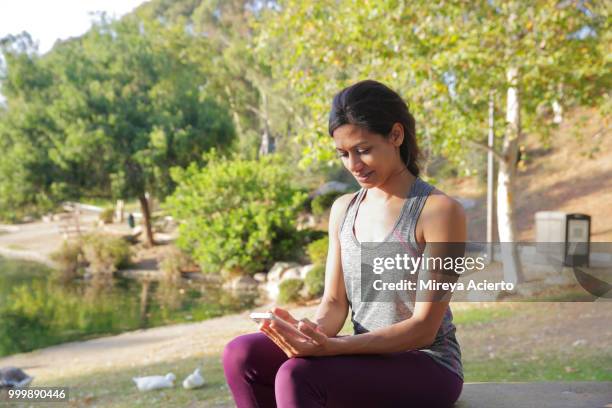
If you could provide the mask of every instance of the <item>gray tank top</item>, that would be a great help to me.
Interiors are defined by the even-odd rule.
[[[367,190],[362,188],[355,194],[348,207],[341,225],[339,236],[341,247],[341,257],[346,291],[349,304],[351,308],[351,318],[355,334],[359,334],[397,323],[411,317],[414,310],[414,298],[411,302],[407,297],[402,299],[398,298],[391,302],[361,302],[361,243],[357,240],[354,230],[354,226],[358,208],[366,194]],[[393,229],[383,242],[401,242],[410,244],[419,255],[425,249],[416,242],[416,224],[422,209],[428,196],[434,187],[421,179],[417,177],[401,210],[400,215]],[[426,348],[418,349],[434,359],[438,363],[454,372],[463,379],[463,373],[460,347],[455,336],[456,328],[452,321],[453,316],[449,305],[446,311],[444,317],[433,344]]]

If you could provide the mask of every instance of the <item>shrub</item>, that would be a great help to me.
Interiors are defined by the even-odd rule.
[[[111,207],[106,207],[99,215],[99,220],[103,222],[105,224],[109,224],[113,223],[114,217],[114,209]]]
[[[279,287],[279,291],[278,302],[281,304],[292,302],[299,300],[300,296],[299,292],[301,291],[304,285],[304,281],[300,279],[290,278],[292,279],[286,279],[280,282]]]
[[[318,265],[325,265],[328,251],[329,241],[329,237],[325,236],[309,244],[307,248],[308,255],[312,263]]]
[[[324,194],[321,194],[315,197],[311,202],[312,214],[319,216],[324,214],[327,210],[331,208],[333,204],[336,199],[344,194],[343,192],[335,191],[331,191]]]
[[[311,297],[318,297],[322,295],[324,291],[325,281],[325,266],[321,264],[317,264],[309,271],[305,277],[304,282],[307,289],[308,293]]]
[[[73,279],[77,277],[81,259],[82,257],[82,253],[81,244],[77,241],[64,241],[61,247],[50,255],[50,257],[57,265],[57,271],[59,274],[58,278],[65,282]]]
[[[278,155],[267,155],[257,160],[245,160],[234,156],[230,158],[220,157],[213,151],[204,156],[207,163],[203,169],[193,165],[186,170],[174,168],[172,175],[177,184],[176,190],[167,200],[165,206],[179,223],[179,237],[176,244],[196,260],[204,273],[218,273],[222,270],[251,274],[269,267],[277,260],[286,260],[300,250],[300,239],[296,229],[297,214],[306,196],[290,184],[290,169],[281,163]]]
[[[98,233],[92,233],[83,237],[82,248],[83,254],[85,259],[89,264],[92,273],[97,274],[111,274],[119,268],[128,265],[130,258],[130,248],[128,243],[121,238]]]
[[[170,283],[178,283],[181,277],[181,271],[190,265],[190,261],[187,255],[182,252],[179,248],[171,247],[162,255],[161,261],[159,263],[159,267],[163,274],[163,281]]]

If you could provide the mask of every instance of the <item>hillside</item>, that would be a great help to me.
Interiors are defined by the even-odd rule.
[[[525,160],[519,168],[515,191],[516,197],[516,216],[518,237],[520,241],[532,241],[535,237],[534,215],[538,211],[558,211],[584,213],[592,216],[591,237],[592,242],[612,242],[612,219],[609,215],[612,210],[612,139],[610,135],[609,124],[594,111],[582,109],[569,113],[559,128],[552,133],[549,146],[545,146],[536,135],[528,135],[524,144],[526,149]],[[446,181],[437,187],[450,195],[475,199],[477,204],[467,211],[469,226],[468,236],[471,241],[485,241],[486,222],[486,185],[479,184],[477,177],[466,177]],[[607,126],[607,132],[599,131]]]

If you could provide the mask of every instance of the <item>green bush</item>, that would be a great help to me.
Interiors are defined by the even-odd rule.
[[[185,170],[177,168],[173,169],[172,175],[177,185],[175,192],[167,199],[165,206],[179,224],[179,237],[176,244],[198,262],[205,273],[218,273],[222,270],[238,274],[252,274],[270,267],[274,261],[292,259],[300,248],[300,237],[296,229],[297,214],[306,196],[291,184],[291,168],[282,164],[278,155],[267,155],[257,160],[247,160],[234,156],[230,158],[220,157],[213,151],[204,156],[207,165],[202,169],[194,165]]]
[[[327,257],[329,242],[329,236],[325,236],[309,244],[307,247],[308,256],[313,264],[321,265],[325,265]]]
[[[130,248],[128,243],[121,238],[109,235],[97,233],[92,233],[83,237],[82,245],[82,249],[85,260],[89,263],[90,269],[94,274],[111,274],[120,268],[129,264],[130,258]]]
[[[316,196],[311,202],[312,214],[319,216],[324,214],[327,210],[331,208],[333,204],[336,199],[344,194],[343,192],[334,191],[330,191],[330,192]]]
[[[59,279],[63,281],[68,281],[77,277],[82,255],[81,244],[77,241],[64,241],[61,247],[50,255],[51,260],[57,264],[56,274]]]
[[[286,279],[280,282],[279,287],[279,291],[278,302],[281,304],[285,304],[290,302],[294,302],[300,299],[300,292],[304,285],[304,281],[300,279],[290,278],[292,279]]]
[[[105,224],[109,224],[113,223],[114,217],[114,209],[111,207],[106,207],[99,215],[99,220],[100,220]]]
[[[316,264],[306,275],[304,281],[306,287],[309,295],[312,297],[318,297],[322,295],[324,291],[325,281],[325,266],[321,264]]]

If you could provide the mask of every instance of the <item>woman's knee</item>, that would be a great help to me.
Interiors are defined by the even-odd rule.
[[[281,365],[277,373],[275,380],[275,386],[283,388],[289,386],[299,386],[310,380],[312,380],[314,372],[313,362],[311,360],[304,358],[291,358]]]
[[[226,344],[223,351],[222,359],[224,367],[233,367],[243,369],[247,367],[252,361],[253,357],[257,352],[258,347],[261,343],[262,340],[258,333],[251,333],[249,334],[241,335],[236,337]]]
[[[275,394],[278,408],[289,407],[321,407],[325,406],[324,395],[325,394],[323,384],[325,380],[321,378],[322,374],[318,368],[315,360],[304,358],[292,358],[283,363],[279,369],[275,378]]]

